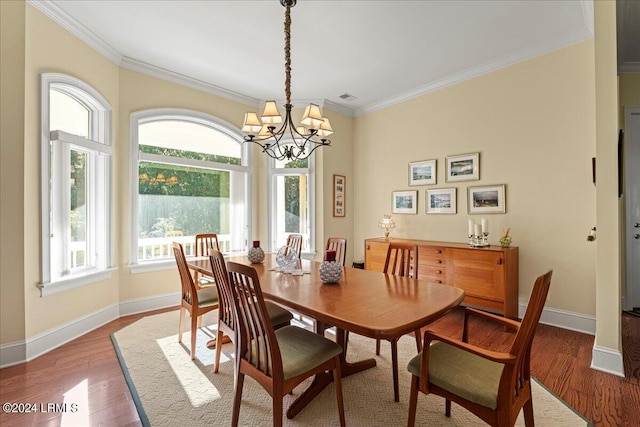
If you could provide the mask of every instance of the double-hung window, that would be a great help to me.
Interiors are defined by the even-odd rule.
[[[301,234],[303,238],[302,252],[312,256],[315,247],[314,240],[315,236],[313,224],[315,220],[314,209],[314,153],[309,158],[302,160],[281,160],[269,159],[268,164],[270,210],[269,208],[270,224],[269,229],[270,245],[269,249],[273,252],[277,252],[280,247],[285,244],[289,234]]]
[[[79,80],[63,74],[46,73],[41,75],[41,221],[42,238],[41,247],[42,279],[40,287],[44,296],[108,278],[113,266],[111,212],[111,106],[94,88]]]
[[[195,235],[205,233],[217,233],[222,252],[228,253],[246,251],[249,232],[250,169],[249,164],[249,152],[240,132],[234,126],[206,114],[188,110],[172,109],[154,109],[131,114],[131,127],[132,166],[131,171],[132,202],[131,267],[133,271],[146,271],[164,268],[169,265],[174,266],[171,244],[175,241],[182,243],[187,255],[193,255]]]

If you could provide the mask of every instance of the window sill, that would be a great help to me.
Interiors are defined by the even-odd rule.
[[[91,270],[91,272],[65,277],[58,280],[46,283],[42,283],[38,285],[41,291],[41,297],[45,297],[70,290],[108,279],[111,277],[111,273],[118,269],[114,267],[98,270]]]
[[[177,269],[175,259],[166,259],[166,260],[133,264],[129,264],[128,267],[130,270],[131,274],[136,274],[152,272],[174,269]]]

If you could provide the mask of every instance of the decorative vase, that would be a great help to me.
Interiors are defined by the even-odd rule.
[[[319,268],[319,274],[322,282],[326,284],[330,284],[337,283],[341,277],[343,270],[343,266],[335,261],[336,251],[326,251],[325,260],[321,264]]]
[[[506,248],[510,247],[512,241],[512,237],[510,236],[503,236],[499,241],[501,247]]]
[[[286,246],[281,247],[276,256],[276,262],[280,268],[280,271],[284,273],[291,273],[298,262],[298,258],[296,253],[290,246],[284,245]]]
[[[263,262],[265,258],[265,255],[263,250],[260,246],[260,242],[258,241],[253,241],[253,247],[250,248],[248,252],[248,257],[249,261],[253,264],[258,264]]]

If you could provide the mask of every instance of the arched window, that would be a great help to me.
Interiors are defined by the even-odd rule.
[[[222,252],[237,252],[246,251],[249,238],[249,211],[250,190],[248,149],[242,142],[242,134],[231,125],[206,114],[187,110],[165,109],[155,109],[132,114],[131,125],[132,167],[132,223],[131,268],[145,270],[165,267],[161,261],[170,261],[173,267],[173,255],[170,249],[172,241],[179,241],[184,245],[187,255],[192,254],[195,235],[203,233],[217,233]]]
[[[63,74],[47,73],[41,75],[41,241],[42,280],[40,286],[43,296],[80,286],[107,278],[112,270],[111,199],[111,108],[107,101],[93,88],[80,80]]]

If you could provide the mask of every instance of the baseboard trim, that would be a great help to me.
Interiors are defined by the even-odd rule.
[[[623,359],[622,354],[618,351],[611,349],[594,345],[592,352],[592,359],[591,368],[600,371],[622,377],[625,377]]]
[[[173,292],[154,296],[129,300],[120,303],[119,308],[120,317],[124,316],[141,313],[154,310],[176,306],[180,305],[180,292]]]
[[[583,333],[591,335],[595,335],[596,327],[596,320],[594,316],[552,308],[544,308],[541,316],[540,323],[565,329]],[[522,318],[526,310],[527,304],[519,304],[519,317]]]
[[[118,304],[114,304],[29,338],[0,346],[0,369],[30,361],[87,333],[123,316],[175,306],[180,299],[180,292],[172,293],[125,301]]]

